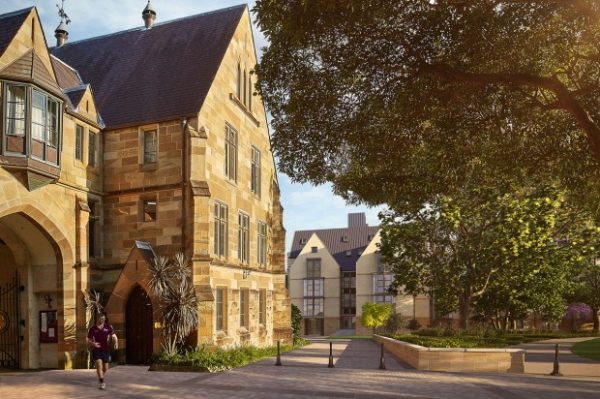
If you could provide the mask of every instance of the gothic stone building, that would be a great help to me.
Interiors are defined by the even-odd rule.
[[[284,279],[284,233],[277,178],[269,141],[266,117],[260,98],[252,94],[256,56],[248,7],[240,6],[152,25],[156,13],[148,6],[144,14],[148,26],[76,42],[65,41],[67,34],[64,22],[56,29],[57,46],[49,49],[35,7],[0,15],[0,367],[42,368],[67,368],[86,365],[86,316],[83,292],[93,289],[102,293],[110,321],[115,327],[128,362],[144,362],[152,352],[160,351],[161,331],[157,300],[148,289],[148,263],[156,255],[171,256],[182,251],[187,257],[199,303],[199,324],[191,339],[193,343],[223,346],[240,344],[271,345],[275,339],[291,339],[290,306]]]

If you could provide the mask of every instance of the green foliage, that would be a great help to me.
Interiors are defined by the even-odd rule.
[[[302,318],[301,311],[296,305],[292,304],[291,311],[291,318],[294,343],[296,343],[296,341],[301,339],[300,336]]]
[[[508,329],[506,321],[523,318],[530,310],[543,314],[547,320],[558,320],[563,316],[566,305],[565,297],[573,291],[573,279],[600,242],[597,229],[586,225],[585,219],[566,204],[561,193],[552,188],[500,193],[494,188],[488,189],[484,187],[468,187],[453,197],[441,196],[424,208],[412,213],[388,212],[383,215],[381,251],[384,262],[392,267],[396,275],[394,288],[412,295],[427,293],[435,297],[438,313],[442,315],[459,310],[462,328],[467,328],[473,309],[499,328]]]
[[[593,325],[593,331],[598,333],[600,329],[600,322],[598,313],[600,310],[600,265],[598,262],[597,258],[593,258],[590,262],[585,262],[581,272],[576,281],[576,287],[573,296],[570,298],[572,302],[581,302],[586,304],[592,309]]]
[[[363,326],[368,327],[376,328],[381,327],[386,324],[389,319],[393,313],[393,309],[391,304],[379,304],[368,302],[362,306],[362,311],[361,322]]]
[[[574,344],[572,348],[572,352],[579,356],[580,356],[600,361],[600,338],[596,339],[579,342]]]
[[[181,353],[174,351],[165,351],[159,355],[154,357],[152,363],[156,364],[186,367],[195,371],[215,372],[227,370],[245,365],[267,357],[275,356],[277,352],[276,346],[263,348],[259,348],[252,346],[244,346],[226,350],[220,349],[212,349],[203,347]],[[281,352],[287,352],[299,346],[281,345]]]

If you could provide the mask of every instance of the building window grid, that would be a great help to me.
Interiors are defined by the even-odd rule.
[[[261,152],[257,148],[253,146],[251,152],[251,191],[255,194],[260,198],[261,196]]]
[[[267,227],[266,222],[258,221],[257,226],[257,261],[259,265],[264,266],[266,265],[266,261],[267,237]]]
[[[227,248],[228,226],[228,207],[224,204],[216,201],[214,211],[214,253],[216,256],[225,257],[227,256]]]
[[[243,263],[249,263],[249,217],[247,214],[240,212],[238,216],[238,256],[239,260]]]
[[[240,327],[249,327],[249,289],[245,288],[240,289]]]
[[[237,181],[237,144],[238,136],[237,131],[227,124],[226,123],[225,132],[225,161],[224,165],[226,177],[233,181]]]
[[[304,281],[304,300],[303,317],[322,317],[323,315],[324,280],[321,276],[321,259],[307,259],[307,276]]]
[[[216,293],[216,331],[222,331],[226,329],[226,321],[225,317],[226,311],[226,288],[217,288]]]
[[[155,130],[143,131],[143,164],[149,164],[156,163],[157,159],[157,131]]]
[[[76,125],[75,149],[75,158],[78,160],[83,160],[83,143],[84,127],[80,125]]]
[[[26,87],[17,85],[7,84],[6,95],[7,99],[6,106],[6,131],[7,135],[18,136],[25,136],[26,108]]]
[[[97,163],[97,149],[96,134],[90,131],[88,134],[88,165],[94,167]]]
[[[388,303],[392,304],[395,303],[395,298],[393,295],[389,294],[388,290],[393,280],[393,274],[389,273],[378,273],[373,276],[373,299],[375,303]]]

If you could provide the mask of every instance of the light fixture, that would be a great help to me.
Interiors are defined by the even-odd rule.
[[[243,270],[243,279],[247,279],[249,276],[251,272],[252,271],[248,268],[244,269]]]

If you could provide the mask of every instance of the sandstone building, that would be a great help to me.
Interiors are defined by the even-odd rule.
[[[148,290],[147,264],[156,255],[170,256],[181,251],[187,256],[199,302],[199,325],[191,340],[199,344],[227,346],[243,343],[270,345],[276,339],[291,339],[289,300],[284,277],[284,233],[277,178],[269,140],[265,111],[260,99],[253,94],[256,55],[248,7],[239,6],[153,25],[156,14],[149,3],[143,13],[146,26],[82,41],[69,41],[65,19],[56,30],[57,46],[49,49],[35,6],[0,16],[0,309],[0,367],[39,368],[69,368],[86,364],[84,291],[92,289],[102,292],[109,318],[116,329],[128,363],[143,362],[160,348],[161,336],[157,299]]]
[[[289,270],[289,287],[292,303],[300,308],[303,316],[303,333],[307,335],[330,335],[339,330],[353,330],[356,335],[371,334],[371,330],[361,325],[362,306],[368,302],[394,304],[395,311],[406,318],[416,319],[423,326],[430,325],[430,301],[428,297],[394,296],[388,294],[387,290],[393,279],[393,273],[387,270],[381,261],[377,246],[380,241],[378,226],[367,226],[365,213],[348,214],[348,227],[299,231],[295,232],[288,260]]]

